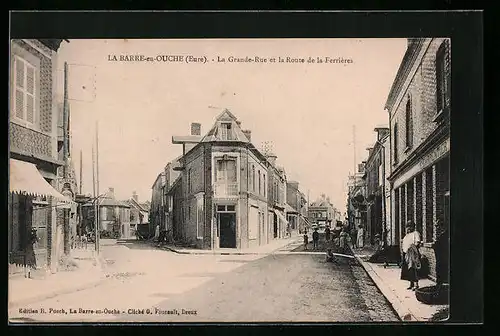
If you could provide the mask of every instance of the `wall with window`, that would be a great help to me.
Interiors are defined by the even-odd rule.
[[[451,40],[442,38],[434,38],[427,41],[424,45],[425,52],[420,62],[414,65],[409,74],[413,75],[408,85],[401,91],[391,114],[391,145],[393,150],[392,157],[393,165],[397,166],[401,163],[438,128],[442,117],[449,113],[451,68],[450,64]]]
[[[30,40],[30,45],[22,40],[12,40],[11,45],[10,76],[9,88],[10,92],[10,123],[9,130],[10,150],[25,154],[32,155],[38,158],[57,158],[57,154],[54,150],[57,141],[56,132],[53,121],[56,121],[56,110],[53,106],[53,52],[36,40]]]

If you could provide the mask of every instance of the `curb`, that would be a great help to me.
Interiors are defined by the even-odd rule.
[[[25,299],[14,302],[8,302],[8,310],[19,308],[21,306],[35,303],[39,301],[50,299],[58,296],[68,294],[85,290],[96,287],[107,281],[108,279],[107,277],[103,277],[103,278],[84,285],[63,290],[57,290],[49,293],[45,293],[40,295]]]
[[[178,250],[175,249],[167,246],[163,246],[159,248],[164,249],[165,249],[178,254],[188,255],[269,255],[281,250],[295,243],[296,242],[291,242],[283,246],[281,246],[269,252],[218,252],[207,250],[209,252],[190,252]]]
[[[402,322],[417,322],[419,321],[409,309],[405,307],[403,303],[394,293],[384,282],[380,276],[375,272],[371,266],[362,260],[353,252],[354,255],[359,264],[361,265],[367,274],[374,282],[377,287],[385,297],[391,305],[398,315]]]

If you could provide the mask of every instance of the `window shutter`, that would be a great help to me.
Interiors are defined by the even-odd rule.
[[[34,93],[35,85],[34,87],[35,79],[35,71],[33,67],[27,65],[26,70],[26,89],[28,93],[33,95]]]
[[[24,88],[24,62],[21,60],[17,58],[15,59],[16,77],[16,87],[23,88]]]
[[[28,122],[33,123],[34,123],[34,111],[35,113],[34,104],[34,97],[30,95],[26,95],[27,100],[26,107],[27,112],[26,119]]]
[[[16,117],[23,119],[24,115],[24,94],[21,89],[16,88],[15,97],[15,109]]]

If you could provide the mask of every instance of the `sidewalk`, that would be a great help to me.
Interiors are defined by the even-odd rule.
[[[48,299],[60,295],[74,292],[94,287],[98,285],[107,279],[100,262],[95,256],[95,249],[73,249],[71,256],[78,266],[75,270],[60,270],[56,273],[34,278],[16,277],[9,278],[8,305],[8,309],[19,308],[25,308],[24,306],[38,301]]]
[[[295,236],[290,238],[281,239],[277,239],[265,245],[253,247],[245,249],[241,249],[221,248],[212,250],[208,250],[185,248],[177,246],[171,245],[163,245],[159,247],[179,254],[209,255],[267,255],[285,248],[288,246],[292,246],[300,240],[300,237]]]
[[[419,302],[415,296],[415,292],[411,290],[407,290],[408,282],[400,279],[401,269],[397,266],[391,265],[384,268],[383,264],[371,263],[367,261],[374,251],[374,249],[368,248],[362,249],[353,249],[355,257],[375,283],[382,293],[391,304],[400,317],[402,321],[415,321],[419,322],[426,321],[432,321],[432,317],[439,312],[448,307],[447,305],[429,305]],[[433,281],[429,279],[419,279],[419,286],[423,287],[435,285]]]

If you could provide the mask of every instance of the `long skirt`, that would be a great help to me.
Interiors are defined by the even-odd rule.
[[[401,280],[404,280],[412,282],[417,282],[418,280],[417,270],[414,268],[409,268],[406,259],[406,255],[407,254],[403,253],[402,263],[401,272]]]
[[[357,238],[357,247],[362,248],[364,247],[364,240],[363,238],[365,237],[359,236]]]

